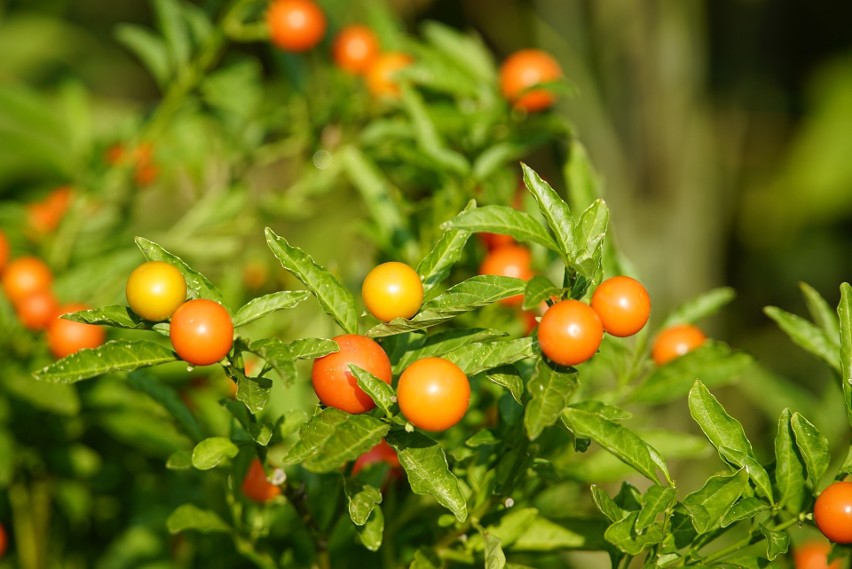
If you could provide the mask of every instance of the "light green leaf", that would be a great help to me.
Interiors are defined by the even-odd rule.
[[[137,371],[128,374],[127,381],[133,388],[146,394],[165,408],[192,439],[197,441],[203,438],[202,430],[192,413],[180,397],[175,389],[158,381],[153,376]]]
[[[727,287],[720,287],[705,292],[687,301],[670,313],[661,325],[659,329],[664,329],[677,324],[692,324],[700,320],[716,314],[720,309],[734,300],[736,294],[733,288]]]
[[[208,470],[214,468],[223,462],[233,458],[238,454],[239,448],[226,437],[210,437],[199,442],[194,448],[192,452],[192,463],[195,468],[199,470]]]
[[[358,386],[371,398],[387,417],[390,417],[394,414],[390,411],[396,401],[396,395],[392,386],[367,371],[350,363],[349,368],[356,378]]]
[[[446,229],[453,228],[467,231],[471,233],[484,232],[499,233],[509,235],[519,242],[537,243],[551,250],[557,250],[557,245],[541,224],[531,215],[508,206],[494,205],[488,205],[464,211],[454,218],[441,225]]]
[[[284,268],[302,282],[317,299],[324,312],[332,317],[346,333],[358,333],[358,315],[354,296],[328,271],[316,263],[310,256],[300,249],[289,244],[284,238],[277,235],[268,227],[266,233],[267,244]]]
[[[725,447],[720,447],[719,452],[724,460],[735,467],[744,469],[748,474],[758,493],[768,500],[770,503],[774,503],[771,481],[768,474],[764,468],[753,456]]]
[[[484,543],[484,547],[485,569],[503,569],[506,565],[506,558],[502,548],[500,538],[489,532],[483,531],[481,533]]]
[[[787,532],[779,531],[774,531],[765,526],[761,526],[761,530],[767,542],[767,558],[771,561],[775,560],[780,555],[787,553],[790,543],[790,538]]]
[[[429,115],[426,105],[419,92],[403,84],[401,101],[405,110],[409,116],[412,130],[419,148],[425,155],[433,160],[442,169],[450,171],[459,176],[467,176],[470,169],[470,165],[465,157],[447,146],[443,140],[439,131]]]
[[[676,501],[676,491],[674,487],[668,486],[663,487],[655,484],[649,487],[643,497],[643,505],[640,511],[635,524],[635,530],[640,533],[654,524],[660,514],[664,514],[673,507]]]
[[[688,396],[689,407],[691,415],[713,445],[718,451],[723,447],[739,452],[756,460],[752,447],[740,423],[728,414],[723,407],[709,391],[701,381],[696,381]]]
[[[362,526],[366,524],[375,507],[382,502],[382,495],[380,490],[372,486],[363,484],[351,478],[344,479],[344,488],[348,502],[348,510],[350,518],[355,525]]]
[[[734,474],[712,476],[701,489],[692,493],[685,497],[682,503],[688,512],[694,527],[702,535],[720,527],[724,519],[748,487],[749,476],[744,468]]]
[[[570,401],[572,395],[579,385],[578,374],[573,368],[557,367],[542,358],[537,363],[534,374],[528,381],[527,390],[530,395],[530,400],[526,406],[524,414],[524,424],[527,435],[530,440],[534,440],[549,426],[554,425]]]
[[[779,491],[779,504],[784,506],[789,513],[796,514],[801,511],[805,495],[804,489],[806,474],[805,465],[795,444],[794,435],[791,424],[792,414],[789,409],[784,409],[778,421],[778,431],[774,442],[775,450],[775,476],[776,486]]]
[[[852,427],[852,286],[848,283],[843,283],[840,288],[841,298],[837,309],[840,325],[840,343],[841,383],[844,395],[848,422]]]
[[[578,139],[571,138],[569,145],[568,159],[564,166],[564,176],[567,183],[569,200],[572,210],[581,211],[593,203],[595,199],[600,197],[599,183],[597,175],[594,171],[586,150]]]
[[[451,511],[460,522],[467,518],[467,505],[458,480],[449,470],[446,455],[438,443],[417,432],[395,431],[387,434],[386,440],[396,451],[401,464],[405,470],[412,490],[415,494],[428,494],[434,496],[439,503]]]
[[[72,321],[95,325],[103,325],[120,328],[133,329],[141,329],[146,327],[145,321],[132,312],[127,306],[119,305],[112,305],[104,307],[63,314],[61,317]]]
[[[154,5],[159,27],[163,33],[170,56],[177,69],[183,68],[189,61],[191,49],[187,28],[181,13],[181,5],[175,0],[154,0]]]
[[[825,333],[827,338],[831,341],[836,344],[836,349],[839,349],[839,339],[840,333],[839,322],[837,313],[820,294],[818,291],[806,283],[802,282],[799,285],[804,297],[809,312],[813,320]]]
[[[519,551],[542,552],[584,547],[587,543],[586,537],[579,532],[542,517],[538,515],[529,525],[526,530],[511,546],[511,551]]]
[[[254,414],[260,413],[265,408],[270,396],[272,385],[272,380],[265,377],[249,377],[242,374],[238,383],[236,396],[237,400],[241,402]]]
[[[791,340],[798,346],[824,361],[834,369],[840,372],[840,362],[838,358],[838,345],[833,339],[828,337],[825,331],[805,319],[772,306],[766,306],[764,312],[773,319]]]
[[[499,330],[475,328],[453,328],[436,333],[427,337],[424,343],[418,347],[407,349],[394,366],[395,373],[399,373],[414,361],[428,357],[442,356],[455,350],[471,344],[490,341],[501,337],[505,337],[506,333]]]
[[[606,540],[614,545],[619,549],[630,555],[640,555],[646,547],[660,543],[663,539],[663,533],[661,524],[653,524],[641,533],[634,530],[636,523],[640,513],[635,511],[629,513],[619,521],[614,523],[606,529],[604,536]]]
[[[224,300],[220,291],[203,275],[194,270],[180,258],[169,252],[153,241],[137,236],[135,242],[147,260],[168,262],[176,266],[185,277],[189,298],[204,298],[212,300],[224,305]]]
[[[444,357],[457,365],[469,376],[517,362],[523,359],[535,357],[534,342],[533,338],[519,338],[514,340],[485,342],[471,342],[467,346],[458,348],[446,353]]]
[[[417,266],[416,271],[422,277],[424,292],[426,296],[441,282],[449,275],[450,270],[460,259],[470,235],[468,231],[457,229],[446,229],[431,250],[420,262]],[[476,206],[472,200],[463,211],[468,211]]]
[[[623,518],[625,513],[609,496],[605,491],[593,483],[591,486],[592,497],[594,502],[597,507],[611,522],[615,522]]]
[[[232,531],[230,527],[214,512],[207,510],[203,510],[191,504],[185,504],[178,507],[169,517],[166,522],[167,528],[171,534],[175,534],[190,530],[194,530],[203,533],[228,533]]]
[[[571,263],[578,255],[578,246],[575,240],[575,234],[574,221],[567,203],[534,171],[522,162],[523,178],[526,186],[535,198],[541,213],[547,222],[555,238],[555,247],[549,247],[557,252],[566,262]]]
[[[169,57],[167,47],[160,37],[143,27],[129,24],[120,24],[116,29],[116,39],[130,49],[142,62],[160,87],[166,85],[174,72]]]
[[[234,316],[234,328],[239,327],[249,323],[275,311],[292,308],[296,306],[311,295],[306,291],[281,291],[269,294],[251,300],[237,311]]]
[[[34,373],[36,379],[56,383],[73,383],[86,379],[113,372],[127,372],[144,367],[175,361],[177,358],[169,348],[161,344],[143,340],[113,340],[93,349],[85,349],[50,364]]]
[[[806,467],[807,479],[813,489],[817,489],[828,468],[830,461],[830,444],[827,438],[819,432],[815,426],[802,415],[796,412],[791,415],[790,424],[794,434],[795,441]]]

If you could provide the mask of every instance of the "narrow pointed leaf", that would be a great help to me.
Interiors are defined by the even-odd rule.
[[[394,414],[390,411],[396,401],[396,395],[392,386],[368,372],[350,363],[349,367],[351,371],[356,378],[358,386],[370,397],[383,412],[386,417],[390,417]]]
[[[319,265],[306,253],[297,247],[292,246],[282,237],[275,234],[271,229],[267,228],[266,233],[267,244],[284,268],[304,284],[309,291],[316,297],[324,312],[332,317],[346,333],[358,333],[358,315],[354,296],[328,271]]]
[[[117,305],[112,305],[104,307],[63,314],[61,317],[68,320],[95,325],[104,325],[118,328],[133,329],[143,329],[147,326],[144,320],[132,312],[127,306]]]
[[[583,211],[575,228],[575,243],[579,252],[575,258],[578,262],[583,258],[600,258],[601,245],[606,235],[609,219],[609,211],[603,199],[597,199]]]
[[[540,211],[554,235],[556,248],[550,247],[559,253],[561,257],[567,261],[577,258],[578,249],[574,235],[574,222],[568,204],[534,171],[522,162],[523,178],[526,186],[535,198]]]
[[[275,311],[293,308],[306,299],[311,295],[306,291],[280,291],[256,298],[250,301],[238,310],[233,317],[235,327],[239,327],[263,317]]]
[[[778,430],[775,440],[775,480],[779,493],[779,504],[784,506],[788,512],[795,514],[801,511],[805,495],[806,466],[795,443],[794,435],[791,424],[792,414],[789,409],[784,409],[778,421]]]
[[[648,528],[657,521],[658,516],[665,513],[674,506],[676,499],[676,489],[670,486],[660,486],[655,484],[649,487],[644,496],[644,502],[636,521],[635,528],[637,532],[641,532]]]
[[[436,442],[417,432],[395,431],[386,435],[386,440],[396,451],[401,464],[406,472],[412,491],[417,494],[428,494],[434,496],[437,501],[452,512],[459,521],[464,521],[467,516],[467,505],[461,490],[458,479],[450,472],[444,451]]]
[[[146,28],[130,24],[121,24],[117,27],[116,34],[118,41],[129,48],[141,61],[154,78],[157,84],[161,86],[166,85],[174,71],[169,56],[167,47],[161,38]]]
[[[594,413],[590,413],[576,408],[568,407],[562,414],[563,421],[576,434],[588,437],[595,441],[617,458],[630,466],[653,482],[657,482],[656,463],[652,458],[649,445],[630,429]]]
[[[167,346],[150,341],[113,340],[93,349],[85,349],[57,361],[33,373],[36,379],[56,383],[73,383],[86,379],[113,372],[126,372],[145,367],[176,361],[176,356]]]
[[[840,362],[838,358],[838,344],[826,335],[825,331],[805,319],[772,306],[766,306],[764,312],[773,319],[791,340],[798,346],[824,361],[834,369],[840,372]]]
[[[843,283],[840,288],[841,298],[837,309],[840,325],[840,338],[841,348],[840,352],[841,374],[841,383],[845,400],[848,422],[852,427],[852,286],[848,283]]]
[[[426,357],[441,356],[468,345],[490,341],[506,336],[506,333],[499,330],[476,328],[458,328],[442,331],[428,336],[423,344],[418,347],[406,350],[394,367],[395,374],[399,372],[415,361]]]
[[[825,333],[828,339],[835,343],[839,350],[839,344],[840,330],[837,312],[828,303],[818,291],[806,283],[802,282],[799,285],[804,297],[809,312],[813,320]]]
[[[663,329],[676,324],[694,323],[715,314],[722,308],[734,300],[736,294],[733,288],[727,287],[720,287],[705,292],[689,300],[675,309],[664,321],[660,328]]]
[[[176,266],[185,277],[189,298],[204,298],[212,300],[224,305],[223,297],[220,291],[203,275],[193,269],[181,259],[150,240],[137,236],[134,241],[148,261],[161,261],[170,263]]]
[[[487,205],[462,212],[454,218],[444,223],[441,227],[461,229],[471,233],[482,232],[489,232],[509,235],[517,241],[522,242],[536,243],[554,251],[558,251],[557,245],[544,227],[531,215],[508,206],[492,205]]]
[[[299,434],[301,440],[291,448],[284,459],[286,464],[302,463],[303,467],[312,472],[322,473],[336,470],[378,444],[389,428],[385,423],[369,415],[354,415],[332,408],[326,408],[301,427]]]
[[[564,167],[564,176],[567,182],[569,202],[575,211],[581,211],[587,207],[600,196],[598,176],[594,171],[586,149],[576,138],[572,138],[569,147],[569,155]]]
[[[749,476],[744,469],[730,475],[719,475],[711,477],[702,488],[686,496],[682,502],[692,521],[694,527],[700,534],[704,534],[720,527],[724,518],[737,502],[748,487]]]
[[[806,467],[808,481],[813,489],[819,487],[820,482],[827,470],[830,462],[830,445],[828,439],[818,431],[816,427],[802,415],[798,413],[793,413],[790,422],[794,435],[795,441]]]
[[[734,466],[745,470],[748,474],[750,479],[755,486],[757,493],[767,499],[770,503],[774,503],[771,481],[768,474],[765,469],[753,456],[725,447],[719,447],[720,454],[725,461]]]
[[[424,295],[428,296],[431,291],[449,275],[451,269],[459,260],[470,235],[468,231],[457,229],[446,229],[428,254],[421,260],[416,269],[423,281]],[[476,206],[472,200],[463,211],[468,211]]]
[[[724,447],[745,454],[756,460],[751,444],[746,435],[741,424],[726,412],[724,408],[701,381],[696,381],[688,396],[690,414],[713,445],[718,450]]]
[[[185,66],[190,58],[191,46],[187,28],[181,13],[181,5],[174,0],[153,0],[159,26],[166,40],[172,60],[177,68]]]
[[[598,486],[594,484],[591,487],[592,497],[595,504],[598,508],[611,522],[615,522],[623,518],[626,512],[620,508],[605,491]]]
[[[556,423],[563,411],[568,405],[573,394],[579,385],[578,374],[573,368],[558,367],[543,359],[537,361],[535,372],[527,384],[527,389],[530,395],[530,400],[524,410],[524,424],[527,435],[530,440],[534,440],[548,427]]]
[[[514,363],[523,359],[535,357],[534,342],[533,338],[519,338],[515,340],[487,342],[474,342],[445,354],[444,357],[457,365],[469,376],[475,375],[482,372]]]

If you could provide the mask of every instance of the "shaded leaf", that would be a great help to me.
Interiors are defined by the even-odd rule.
[[[548,427],[555,424],[570,401],[571,397],[579,384],[578,375],[575,369],[558,366],[541,358],[537,361],[535,372],[528,382],[527,390],[530,395],[530,399],[524,410],[524,424],[527,435],[530,440],[534,440]]]
[[[795,344],[827,363],[835,370],[840,371],[840,363],[838,359],[837,343],[827,336],[826,332],[805,319],[772,306],[766,306],[763,311],[770,316]]]
[[[168,529],[171,534],[175,534],[190,530],[194,530],[203,533],[211,533],[222,532],[229,533],[232,529],[215,513],[208,510],[203,510],[191,504],[185,504],[178,507],[167,519],[166,524]]]

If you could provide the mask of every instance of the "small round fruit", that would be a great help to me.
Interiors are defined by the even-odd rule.
[[[265,503],[275,498],[281,494],[280,487],[269,482],[262,464],[258,458],[254,458],[251,462],[241,486],[241,489],[244,495],[251,500],[260,503]]]
[[[37,331],[45,329],[57,313],[59,306],[57,299],[50,289],[33,291],[14,304],[18,319],[25,327],[33,331]]]
[[[605,332],[613,336],[624,337],[634,335],[643,328],[649,319],[651,307],[650,298],[644,286],[636,280],[626,276],[617,276],[605,280],[596,288],[591,299],[591,306],[597,313],[601,320]]]
[[[842,481],[833,483],[820,493],[815,502],[813,513],[815,523],[824,536],[833,542],[841,544],[852,544],[852,481]]]
[[[537,335],[542,352],[551,360],[563,366],[572,366],[585,362],[597,352],[603,338],[603,326],[597,314],[588,304],[575,300],[564,300],[549,307],[540,320]]]
[[[7,265],[3,274],[3,288],[8,299],[14,304],[33,292],[49,289],[52,283],[53,277],[51,270],[40,258],[26,256],[14,259]]]
[[[401,476],[401,466],[396,451],[383,439],[368,451],[360,455],[356,460],[353,466],[351,474],[354,477],[362,470],[381,463],[385,463],[389,466],[385,482],[389,482],[390,480]]]
[[[27,209],[28,225],[38,233],[49,233],[55,230],[59,225],[69,207],[72,195],[72,191],[70,187],[66,186],[62,186],[55,189],[49,194],[42,201],[33,203],[27,205]]]
[[[371,29],[365,26],[357,25],[351,25],[340,30],[336,36],[332,47],[333,59],[338,67],[352,74],[363,74],[380,52],[380,47],[378,39]]]
[[[700,329],[693,325],[689,324],[681,324],[667,328],[660,332],[654,341],[652,348],[652,358],[657,365],[662,365],[699,347],[706,341],[706,336]]]
[[[4,233],[0,230],[0,276],[3,272],[8,263],[11,256],[11,247],[9,243],[8,239]]]
[[[362,298],[368,311],[378,319],[387,322],[396,318],[410,318],[416,314],[422,304],[424,292],[422,282],[416,271],[406,264],[399,262],[386,262],[375,267],[367,274],[362,285]]]
[[[499,73],[501,90],[505,98],[513,103],[515,107],[531,112],[541,111],[553,106],[556,96],[545,88],[531,89],[537,85],[558,80],[562,75],[562,71],[556,60],[546,52],[535,49],[526,49],[516,52],[507,58],[501,66]]]
[[[170,263],[159,261],[150,261],[140,265],[133,270],[128,278],[125,289],[127,302],[133,312],[145,319],[151,321],[162,321],[168,319],[186,299],[187,288],[184,276],[179,269]]]
[[[443,431],[457,424],[464,416],[468,408],[471,392],[468,378],[457,365],[443,358],[430,357],[418,360],[408,366],[400,376],[397,389],[397,397],[401,412],[408,422],[416,427],[429,431]]]
[[[492,250],[485,256],[479,268],[479,274],[512,277],[527,281],[534,276],[531,266],[531,253],[528,247],[517,244],[507,244]],[[523,293],[500,300],[503,304],[515,305],[523,303]]]
[[[234,330],[233,323],[229,313],[221,304],[207,299],[194,299],[183,303],[172,315],[170,325],[170,340],[175,351],[181,359],[193,365],[210,365],[218,362],[228,354],[232,347]]]
[[[383,348],[371,338],[355,334],[345,334],[331,339],[339,346],[340,350],[314,360],[311,373],[312,386],[318,398],[324,405],[354,414],[362,413],[375,408],[375,402],[357,385],[357,379],[348,366],[353,365],[365,370],[386,383],[390,384],[392,377],[391,363]]]
[[[830,565],[828,562],[828,557],[832,548],[829,543],[824,541],[809,541],[795,548],[793,552],[795,569],[842,569],[842,559],[835,559]]]
[[[55,358],[62,358],[73,354],[83,349],[97,348],[104,343],[106,335],[105,330],[100,326],[82,323],[60,318],[61,315],[86,310],[87,306],[80,304],[69,304],[60,308],[56,315],[47,326],[46,337],[49,349]]]
[[[266,17],[270,32],[270,38],[273,44],[286,52],[305,52],[315,47],[323,38],[326,28],[326,17],[320,7],[314,2],[310,0],[273,0],[266,13]]]
[[[376,97],[393,99],[400,97],[401,91],[398,82],[395,77],[396,73],[411,64],[412,60],[409,55],[398,52],[387,52],[375,58],[366,70],[366,84],[370,93]]]

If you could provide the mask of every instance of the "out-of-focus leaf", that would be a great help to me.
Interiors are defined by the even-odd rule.
[[[798,284],[805,300],[808,310],[813,320],[825,333],[828,339],[836,342],[839,349],[839,337],[840,333],[839,322],[837,313],[820,294],[818,291],[806,283],[802,282]]]
[[[194,530],[203,533],[213,533],[220,532],[229,533],[232,529],[215,513],[208,510],[203,510],[191,504],[184,504],[176,509],[169,517],[166,523],[168,529],[170,533],[175,534],[190,530]]]
[[[733,300],[736,294],[733,288],[727,287],[720,287],[705,292],[687,301],[671,312],[661,325],[659,329],[664,329],[671,326],[679,324],[693,323],[717,313],[722,308]]]
[[[216,467],[224,461],[234,458],[239,453],[239,448],[226,437],[210,437],[199,442],[194,448],[192,454],[192,463],[195,468],[201,470],[208,470]]]
[[[165,43],[161,38],[145,28],[130,24],[120,24],[116,30],[116,37],[118,41],[128,47],[139,58],[161,87],[165,86],[174,72]]]
[[[805,319],[772,306],[766,306],[763,311],[770,316],[795,344],[829,364],[835,370],[840,371],[840,363],[838,359],[838,344],[827,336],[826,332]]]

